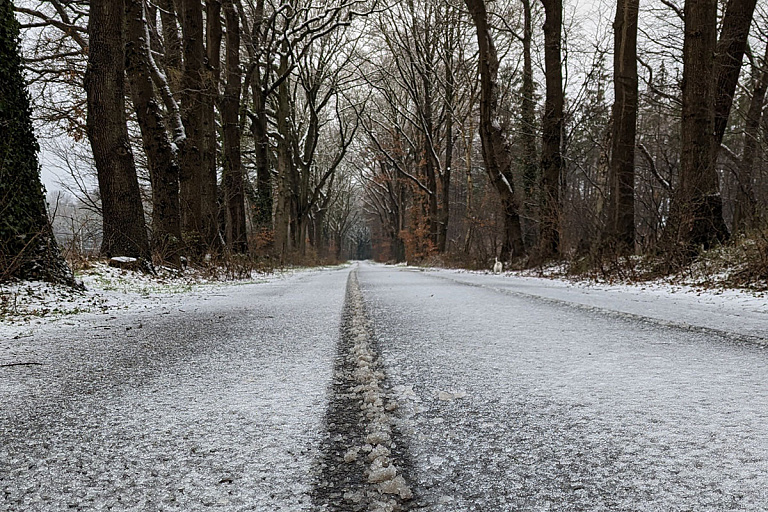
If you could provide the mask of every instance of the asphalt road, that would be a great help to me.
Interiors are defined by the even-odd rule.
[[[619,511],[768,510],[768,353],[761,343],[722,322],[713,329],[687,316],[680,324],[642,315],[643,306],[617,315],[606,297],[598,308],[560,290],[555,301],[510,278],[417,271],[362,263],[349,269],[305,273],[279,282],[228,288],[224,293],[150,313],[86,320],[19,340],[2,340],[0,355],[0,511],[106,510],[238,510]]]

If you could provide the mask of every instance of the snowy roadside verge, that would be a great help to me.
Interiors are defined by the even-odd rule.
[[[600,310],[686,329],[714,331],[734,337],[768,344],[768,294],[746,290],[726,289],[706,289],[690,285],[665,282],[653,282],[637,284],[610,284],[526,276],[515,273],[497,274],[432,268],[428,269],[407,269],[422,270],[429,274],[465,284],[490,288],[509,294],[563,303],[593,310]]]
[[[0,284],[0,339],[9,339],[30,336],[42,328],[58,325],[70,325],[85,319],[91,319],[123,313],[147,311],[178,306],[193,300],[203,300],[208,296],[221,293],[234,286],[272,282],[300,273],[313,270],[306,268],[289,269],[270,273],[253,273],[244,279],[229,281],[212,279],[202,274],[188,271],[181,274],[160,269],[156,275],[148,275],[141,272],[112,268],[103,263],[97,263],[75,276],[87,289],[82,291],[48,283],[24,281]]]

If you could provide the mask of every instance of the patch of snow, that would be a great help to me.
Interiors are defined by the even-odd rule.
[[[768,341],[768,293],[741,289],[707,288],[685,284],[661,281],[633,284],[611,284],[527,276],[516,273],[493,275],[483,272],[464,271],[432,268],[428,270],[429,274],[469,285],[492,289],[508,294],[570,304],[582,308],[600,310],[644,319],[664,324],[696,329],[707,329],[750,339]]]
[[[271,282],[313,270],[300,267],[265,273],[253,271],[242,279],[231,281],[224,281],[198,270],[191,269],[181,272],[170,268],[158,267],[156,275],[111,267],[99,261],[86,270],[76,273],[76,279],[85,286],[85,291],[44,282],[30,281],[19,281],[0,284],[0,338],[14,338],[30,336],[43,327],[114,315],[120,312],[138,312],[150,310],[168,310],[182,307],[188,301],[206,300],[235,286]]]
[[[119,256],[115,257],[112,257],[111,260],[114,261],[122,263],[134,263],[138,261],[137,258],[130,257],[124,256]]]
[[[438,399],[441,401],[452,401],[458,399],[465,398],[468,394],[465,392],[454,392],[440,391],[438,394]]]

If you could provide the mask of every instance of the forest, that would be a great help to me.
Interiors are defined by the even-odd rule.
[[[69,279],[60,251],[71,261],[92,256],[127,256],[172,267],[219,259],[280,264],[366,259],[489,268],[495,257],[512,267],[532,267],[556,260],[609,272],[646,261],[657,272],[674,272],[692,263],[704,251],[727,244],[747,264],[744,281],[768,279],[767,168],[768,10],[758,0],[396,0],[0,0],[0,279],[35,276]],[[45,195],[39,173],[41,162],[66,174],[58,194]]]

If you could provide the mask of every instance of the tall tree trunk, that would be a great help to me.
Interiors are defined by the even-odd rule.
[[[165,51],[162,63],[170,86],[173,93],[177,94],[181,91],[183,75],[182,42],[179,34],[178,21],[174,0],[158,0],[164,47]]]
[[[445,122],[445,153],[443,169],[440,175],[440,198],[438,216],[437,249],[440,254],[446,252],[448,227],[450,214],[450,192],[454,145],[454,131],[455,73],[454,65],[455,33],[449,29],[445,51],[445,96],[444,100]]]
[[[715,51],[715,66],[714,75],[715,79],[714,102],[714,130],[715,136],[712,157],[716,159],[718,151],[723,139],[740,73],[744,53],[747,47],[748,36],[757,0],[729,0],[723,18],[720,36]]]
[[[511,170],[512,159],[507,140],[499,122],[498,111],[499,92],[498,79],[498,71],[499,63],[497,53],[492,39],[484,0],[465,0],[476,27],[479,50],[479,67],[481,83],[480,116],[480,124],[479,128],[486,171],[491,182],[499,194],[504,214],[504,234],[501,252],[501,259],[506,260],[523,255],[524,251],[517,200],[514,189],[514,182]]]
[[[132,100],[141,132],[143,144],[147,158],[152,188],[152,244],[165,260],[177,265],[179,264],[179,246],[181,239],[181,230],[179,204],[179,170],[172,145],[169,138],[163,113],[157,102],[152,79],[146,12],[143,0],[128,0],[126,8],[128,40],[126,47],[126,73],[129,79]]]
[[[291,248],[290,241],[290,229],[292,205],[291,195],[295,189],[293,181],[293,167],[288,120],[290,113],[288,82],[286,78],[277,88],[277,130],[280,135],[277,145],[277,189],[274,237],[275,249],[280,256],[281,263],[285,261],[288,252]],[[288,55],[283,51],[278,72],[282,76],[287,71],[288,63]]]
[[[268,125],[266,82],[269,76],[269,72],[262,72],[261,63],[254,61],[251,82],[253,106],[254,113],[251,119],[251,130],[254,141],[254,156],[256,171],[256,201],[253,206],[254,210],[253,219],[255,230],[262,233],[273,229],[272,219],[273,207],[273,187],[270,160],[270,149],[268,131]],[[264,37],[264,0],[257,0],[255,5],[252,35],[253,45],[260,45]],[[251,55],[254,60],[262,53]]]
[[[429,191],[427,198],[427,226],[429,238],[433,249],[437,249],[438,243],[438,208],[437,173],[439,165],[436,161],[435,150],[436,152],[433,112],[433,79],[434,81],[432,48],[431,46],[424,56],[424,67],[421,71],[421,76],[424,95],[423,116],[424,142],[424,165],[426,186]],[[425,39],[432,37],[427,32]]]
[[[717,0],[685,0],[685,35],[683,53],[684,65],[682,92],[681,151],[679,184],[675,194],[672,216],[668,229],[676,248],[685,259],[691,256],[700,246],[709,247],[715,242],[724,240],[728,234],[722,215],[722,201],[719,191],[719,182],[714,163],[713,135],[714,131],[713,73],[717,30]]]
[[[326,207],[321,206],[317,211],[313,220],[313,224],[312,228],[313,232],[313,242],[317,255],[320,260],[324,260],[327,255],[327,244],[323,229],[325,224],[325,220],[327,211]]]
[[[252,120],[251,130],[254,141],[254,156],[256,171],[256,203],[254,207],[254,223],[257,230],[262,231],[271,231],[273,227],[272,219],[273,207],[273,185],[270,160],[270,155],[268,129],[268,119],[266,105],[266,95],[259,85],[254,81],[252,88],[253,102],[255,114]]]
[[[97,171],[103,218],[103,238],[101,252],[109,257],[122,255],[149,258],[149,245],[136,170],[128,136],[125,112],[125,86],[124,81],[125,61],[124,46],[126,37],[124,27],[125,5],[123,0],[95,0],[90,3],[88,28],[89,38],[89,55],[85,81],[88,108],[87,121],[87,133],[92,148]]]
[[[204,91],[202,95],[203,109],[203,148],[201,153],[202,167],[202,230],[206,245],[210,251],[218,251],[222,245],[219,227],[219,202],[217,172],[217,133],[215,119],[215,108],[218,102],[221,68],[220,64],[222,36],[221,9],[221,0],[206,0],[206,53],[204,71]]]
[[[201,0],[179,0],[181,5],[183,52],[184,58],[182,100],[182,118],[186,133],[186,140],[181,149],[180,158],[180,200],[182,224],[182,232],[197,254],[207,249],[203,236],[202,207],[203,162],[202,155],[204,144],[204,129],[203,125],[204,109],[202,94],[204,89],[204,68],[203,21]]]
[[[767,45],[761,68],[755,68],[753,72],[754,78],[754,88],[747,115],[744,136],[744,144],[742,156],[738,166],[738,185],[735,204],[733,223],[733,232],[743,232],[754,227],[756,214],[756,201],[753,183],[753,171],[759,148],[759,139],[760,126],[763,116],[763,108],[768,87],[768,45]]]
[[[611,157],[609,171],[609,200],[607,230],[608,240],[615,245],[615,250],[622,254],[634,253],[635,221],[634,215],[635,145],[638,99],[637,50],[637,36],[639,0],[618,0],[614,28],[614,95]]]
[[[40,179],[40,170],[38,160],[38,144],[33,130],[29,97],[23,75],[19,41],[19,25],[14,16],[12,2],[0,0],[0,281],[14,277],[25,279],[39,279],[71,285],[75,284],[74,278],[62,256],[53,233],[47,213],[43,186]]]
[[[523,189],[523,219],[525,243],[528,248],[534,247],[536,240],[535,218],[538,201],[536,195],[538,176],[538,164],[536,142],[536,126],[537,122],[535,111],[536,101],[534,97],[534,83],[532,59],[532,13],[530,0],[522,0],[524,16],[523,43],[523,70],[522,83],[521,122]]]
[[[223,7],[226,26],[226,84],[221,109],[223,129],[224,182],[224,190],[227,215],[227,243],[232,251],[243,253],[248,251],[246,228],[244,188],[242,172],[239,117],[241,86],[240,53],[240,28],[239,17],[232,0],[224,0]]]
[[[545,67],[546,97],[542,128],[542,152],[541,159],[542,181],[542,196],[540,214],[540,257],[545,258],[557,255],[560,249],[560,216],[561,210],[560,183],[563,173],[564,163],[562,155],[562,142],[564,99],[562,79],[561,45],[562,15],[562,0],[542,0],[545,11],[544,36],[545,44]]]

